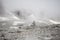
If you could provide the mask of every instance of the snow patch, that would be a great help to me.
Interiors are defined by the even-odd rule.
[[[56,24],[60,24],[60,22],[55,21],[53,20],[49,20],[51,23]]]

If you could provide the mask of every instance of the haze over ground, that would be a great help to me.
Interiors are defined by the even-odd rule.
[[[28,12],[28,10],[32,12],[34,16],[38,17],[36,18],[38,19],[43,17],[44,18],[49,18],[53,19],[57,21],[58,20],[60,20],[60,0],[3,0],[3,5],[4,3],[5,8],[9,9],[10,11],[18,9],[19,10],[24,10]]]
[[[59,9],[60,5],[60,0],[0,0],[1,4],[0,2],[0,40],[59,40],[60,38],[60,22],[56,22],[59,20],[60,20],[60,14],[59,16],[60,12],[60,7]],[[53,19],[55,20],[52,20]]]

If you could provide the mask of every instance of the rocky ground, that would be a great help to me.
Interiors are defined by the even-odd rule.
[[[23,26],[25,27],[21,26],[16,26],[19,28],[15,29],[17,28],[10,28],[11,26],[14,27],[14,25],[12,25],[12,22],[7,21],[9,22],[6,21],[4,22],[0,22],[0,40],[60,40],[60,24],[55,24],[44,26],[39,26],[41,25],[38,26],[34,24],[29,26]]]

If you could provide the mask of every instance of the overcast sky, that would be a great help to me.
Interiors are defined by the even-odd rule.
[[[32,10],[34,15],[37,17],[40,17],[41,15],[45,17],[46,17],[50,18],[48,17],[53,18],[59,19],[60,17],[60,0],[3,0],[4,5],[7,9],[11,10],[20,9]],[[42,13],[43,13],[43,14],[42,15]]]

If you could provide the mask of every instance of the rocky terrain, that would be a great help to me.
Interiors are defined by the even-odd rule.
[[[13,23],[13,21],[0,21],[0,40],[60,40],[60,24],[55,24],[42,26],[44,25],[41,26],[40,23],[38,27],[38,24],[37,26],[34,22],[29,26],[24,25],[26,26],[23,25],[12,25]]]

